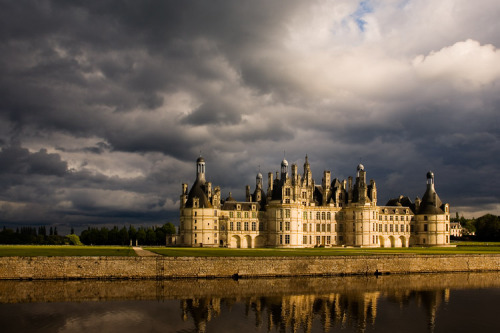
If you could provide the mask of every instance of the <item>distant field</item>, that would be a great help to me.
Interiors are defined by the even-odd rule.
[[[136,256],[135,252],[131,247],[115,246],[63,246],[27,245],[0,245],[0,256],[26,256],[30,257],[39,256]]]
[[[193,256],[208,257],[233,256],[256,257],[283,256],[335,256],[384,255],[401,254],[405,255],[416,254],[430,254],[434,255],[445,254],[500,254],[500,244],[492,246],[479,245],[473,246],[465,245],[467,246],[458,245],[457,247],[447,248],[434,247],[428,248],[375,248],[371,249],[355,248],[322,248],[300,249],[240,249],[218,248],[180,248],[150,247],[145,249],[166,256]]]

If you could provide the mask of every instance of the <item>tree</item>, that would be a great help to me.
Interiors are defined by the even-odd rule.
[[[140,228],[138,232],[137,230],[136,238],[140,245],[141,244],[145,244],[146,238],[146,230],[145,232],[144,228]]]
[[[157,240],[156,238],[156,234],[154,230],[152,228],[148,228],[146,234],[146,244],[149,245],[155,245]]]
[[[120,244],[123,245],[128,245],[129,243],[129,234],[126,228],[127,227],[122,227],[122,229],[120,229],[119,236]]]
[[[81,242],[79,237],[78,236],[74,234],[71,234],[66,236],[67,240],[68,238],[69,244],[70,245],[82,245],[82,242]]]
[[[176,234],[176,229],[175,225],[170,222],[167,222],[163,227],[165,231],[165,234],[170,236]]]
[[[476,232],[477,238],[484,241],[500,241],[500,217],[494,215],[488,214],[478,218],[475,222]]]

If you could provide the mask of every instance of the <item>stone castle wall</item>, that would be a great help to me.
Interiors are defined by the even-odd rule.
[[[0,279],[105,279],[154,279],[224,277],[319,276],[352,275],[372,275],[376,272],[398,274],[441,272],[465,272],[500,271],[500,255],[471,255],[399,255],[365,256],[307,257],[0,257]]]
[[[337,293],[349,295],[370,292],[382,292],[388,294],[403,294],[409,290],[420,291],[451,289],[456,290],[461,289],[500,288],[500,272],[463,272],[459,273],[388,275],[378,277],[372,276],[326,277],[295,277],[285,278],[229,279],[202,279],[136,280],[46,280],[26,281],[6,280],[0,281],[0,303],[55,302],[73,302],[113,300],[155,300],[216,298],[237,298],[279,297],[297,295],[329,295]]]

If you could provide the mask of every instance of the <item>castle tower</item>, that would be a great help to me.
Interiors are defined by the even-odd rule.
[[[305,186],[311,186],[312,184],[312,174],[309,162],[308,161],[308,157],[306,154],[305,158],[304,169],[304,176]]]
[[[434,173],[430,170],[427,174],[426,187],[426,191],[421,201],[416,203],[415,211],[415,227],[417,234],[414,239],[418,245],[427,246],[448,246],[450,242],[450,232],[449,209],[449,204],[443,204],[435,189]]]

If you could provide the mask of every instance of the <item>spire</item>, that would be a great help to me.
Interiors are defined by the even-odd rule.
[[[205,181],[205,162],[204,158],[200,155],[196,162],[197,164],[197,176],[196,180],[204,183]]]

